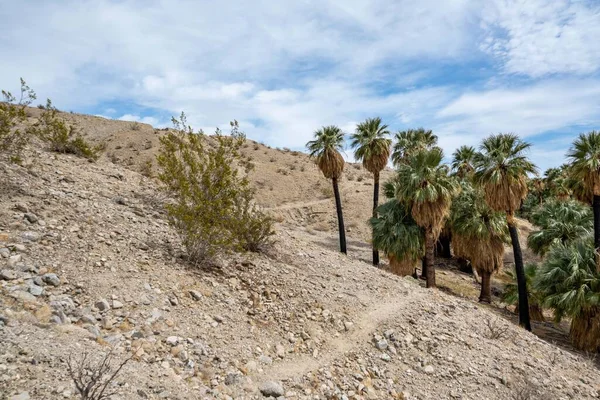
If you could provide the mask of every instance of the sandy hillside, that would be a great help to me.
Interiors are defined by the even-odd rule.
[[[135,355],[115,381],[113,399],[412,399],[591,399],[600,397],[600,372],[592,359],[574,352],[564,341],[564,331],[555,330],[560,347],[547,337],[547,324],[535,324],[533,334],[518,328],[499,303],[487,307],[476,303],[477,285],[470,276],[456,272],[451,263],[439,262],[440,290],[425,290],[419,281],[395,276],[369,265],[368,229],[359,223],[368,217],[371,192],[365,172],[350,166],[348,173],[365,174],[364,180],[346,179],[343,184],[349,225],[349,256],[338,253],[333,202],[315,187],[321,178],[304,155],[249,145],[246,151],[253,152],[257,175],[264,168],[265,185],[274,185],[262,199],[263,205],[284,218],[277,226],[276,244],[269,254],[225,256],[221,268],[209,270],[188,267],[181,259],[182,249],[160,206],[162,198],[154,181],[139,174],[136,170],[107,155],[96,163],[34,149],[29,151],[23,166],[0,164],[0,399],[54,399],[77,398],[66,368],[67,358],[79,359],[85,351],[95,360],[114,346],[117,359]],[[91,121],[99,141],[103,134],[125,142],[143,130],[118,132],[123,122],[99,120],[107,126],[95,125],[96,117],[73,116]],[[111,142],[107,151],[121,151],[119,157],[155,151],[156,147],[130,152]],[[306,197],[290,195],[293,185],[306,185]],[[300,166],[285,175],[276,170],[296,163]],[[324,221],[330,229],[316,227]]]

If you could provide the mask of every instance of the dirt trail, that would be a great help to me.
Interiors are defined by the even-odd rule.
[[[393,318],[406,317],[408,311],[415,310],[412,306],[425,296],[425,291],[412,289],[410,296],[406,294],[399,294],[382,303],[378,302],[371,305],[370,310],[366,311],[363,317],[352,326],[349,334],[331,338],[327,343],[328,351],[315,357],[305,355],[287,359],[283,362],[276,363],[265,370],[262,375],[271,379],[284,380],[299,377],[328,365],[335,360],[356,349],[368,342],[376,329],[385,322]]]
[[[284,210],[300,208],[304,207],[308,207],[322,204],[331,203],[333,199],[326,199],[310,201],[305,201],[288,203],[278,206],[266,208],[268,210]]]

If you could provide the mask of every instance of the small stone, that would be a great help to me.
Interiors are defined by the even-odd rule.
[[[352,329],[353,325],[353,323],[349,321],[345,321],[344,323],[344,327],[346,331],[350,331]]]
[[[21,392],[20,394],[10,397],[9,400],[30,400],[30,396],[29,396],[28,392]]]
[[[37,298],[30,293],[22,290],[15,290],[17,291],[10,292],[9,295],[10,296],[18,300],[20,300],[24,302],[35,302]]]
[[[101,335],[101,333],[98,327],[94,325],[87,325],[83,328],[89,331],[95,337],[100,337]]]
[[[423,369],[425,373],[430,374],[432,374],[434,371],[434,367],[430,365],[427,366]]]
[[[387,340],[383,339],[382,339],[378,341],[377,340],[376,345],[377,349],[382,350],[384,350],[388,348],[388,344]]]
[[[242,377],[240,374],[234,373],[228,373],[224,380],[225,385],[230,386],[235,385],[241,382],[242,381]]]
[[[265,355],[262,355],[258,357],[258,359],[260,363],[269,365],[272,364],[273,361],[272,358]]]
[[[387,362],[391,361],[391,356],[386,353],[384,353],[380,355],[380,358],[385,361]]]
[[[222,316],[217,315],[213,317],[214,321],[216,321],[218,323],[223,323],[224,320]]]
[[[95,303],[95,307],[100,311],[105,311],[111,308],[107,300],[103,299],[101,299]]]
[[[179,337],[175,336],[170,336],[166,338],[166,343],[171,346],[176,346],[179,341]]]
[[[117,300],[113,300],[112,304],[112,308],[114,309],[118,309],[123,308],[124,304]]]
[[[177,306],[179,303],[177,298],[173,296],[171,297],[169,297],[169,302],[171,305],[172,306]]]
[[[24,241],[29,242],[35,242],[39,241],[41,236],[40,235],[39,233],[31,231],[25,231],[27,232],[23,232],[21,236]]]
[[[202,300],[200,299],[204,296],[198,291],[194,290],[190,290],[189,292],[192,298],[197,301]]]
[[[283,345],[279,344],[277,344],[276,347],[276,355],[281,358],[284,358],[285,354],[285,349]]]
[[[279,382],[271,381],[267,381],[262,383],[259,387],[260,392],[265,396],[270,397],[277,397],[284,396],[285,392],[282,386]]]
[[[22,256],[21,254],[17,254],[9,257],[8,264],[9,267],[13,268],[19,263],[22,261]]]
[[[43,283],[44,282],[53,286],[59,286],[60,284],[60,280],[56,274],[52,273],[48,273],[42,276]]]
[[[89,314],[84,314],[80,319],[81,322],[84,323],[90,324],[94,324],[96,323],[96,319],[93,315]]]
[[[0,257],[4,258],[8,258],[10,255],[10,250],[7,248],[0,248]]]
[[[31,223],[35,223],[38,222],[39,218],[35,214],[31,213],[25,213],[24,216],[25,219]]]
[[[30,285],[28,289],[29,293],[30,293],[34,296],[38,297],[44,294],[44,288],[36,285]]]
[[[17,272],[13,270],[10,270],[6,269],[1,271],[0,272],[0,279],[4,280],[9,281],[17,279]]]

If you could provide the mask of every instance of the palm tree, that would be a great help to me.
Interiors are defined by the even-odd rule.
[[[416,263],[424,256],[424,237],[422,228],[418,226],[411,215],[410,208],[396,199],[391,199],[377,208],[378,214],[370,219],[370,223],[373,230],[373,243],[376,248],[381,250],[387,254],[390,264],[390,271],[395,274],[402,276],[410,275],[414,273]]]
[[[566,244],[575,240],[580,239],[589,235],[593,232],[593,224],[592,213],[589,207],[582,204],[574,200],[562,201],[555,199],[546,202],[532,211],[530,221],[539,229],[530,233],[528,240],[528,247],[537,255],[544,256],[553,245],[561,243]]]
[[[542,294],[544,301],[544,305],[554,310],[556,320],[560,321],[564,316],[572,317],[570,336],[574,346],[579,349],[594,352],[600,351],[600,275],[596,268],[595,258],[596,252],[592,237],[577,241],[568,245],[558,244],[551,249],[536,276],[536,287]]]
[[[425,249],[426,287],[435,287],[434,250],[437,238],[447,218],[452,198],[457,191],[458,186],[455,180],[448,175],[448,167],[442,163],[443,155],[442,149],[437,148],[430,150],[419,151],[409,156],[406,163],[399,164],[396,180],[396,197],[402,202],[408,205],[411,210],[411,214],[415,221],[425,231]]]
[[[581,183],[587,193],[592,195],[592,203],[594,219],[594,244],[597,254],[600,250],[600,131],[593,131],[586,134],[580,134],[578,138],[574,141],[572,146],[567,154],[571,162],[571,166],[570,171],[573,178],[577,181]],[[597,259],[597,268],[600,272],[600,258]]]
[[[535,284],[537,272],[539,268],[537,264],[533,263],[527,263],[524,268],[528,291],[528,300],[530,316],[534,321],[544,321],[543,308],[542,309],[543,297],[540,291],[536,288]],[[502,300],[507,304],[516,306],[516,311],[518,314],[518,286],[515,275],[512,271],[505,271],[506,276],[510,282],[505,285],[502,296]]]
[[[536,166],[528,160],[524,153],[531,147],[529,143],[523,141],[517,136],[513,134],[496,134],[484,139],[474,161],[475,171],[474,180],[483,189],[486,202],[493,210],[506,212],[508,226],[513,249],[519,296],[519,322],[526,330],[531,330],[527,292],[522,255],[514,214],[519,209],[521,202],[527,195],[527,174],[538,172]]]
[[[395,143],[393,147],[392,160],[395,165],[405,162],[413,154],[420,151],[433,149],[437,144],[437,136],[433,134],[431,130],[425,130],[422,128],[417,129],[412,129],[396,133],[395,138]]]
[[[338,184],[338,180],[342,175],[345,163],[339,151],[343,149],[344,138],[344,134],[338,126],[325,126],[315,132],[314,135],[315,139],[307,143],[307,147],[309,152],[310,157],[315,159],[318,166],[325,177],[332,180],[335,199],[338,223],[340,246],[340,252],[347,254],[345,233],[340,195]]]
[[[387,137],[390,133],[387,125],[383,124],[380,117],[375,118],[370,118],[363,122],[358,124],[356,128],[356,132],[351,136],[351,145],[355,150],[355,158],[363,163],[363,166],[374,175],[373,214],[374,219],[377,215],[377,211],[379,195],[380,173],[387,165],[390,154],[391,140]],[[373,244],[373,265],[379,265],[379,252]]]
[[[462,179],[470,178],[474,172],[474,168],[473,164],[476,152],[475,147],[463,145],[454,151],[451,167],[455,175]]]
[[[504,217],[502,213],[491,209],[484,200],[481,191],[475,188],[467,181],[463,181],[461,193],[452,201],[450,223],[453,236],[454,250],[456,255],[470,261],[472,266],[482,276],[481,290],[479,302],[491,303],[491,276],[503,266],[504,244],[508,242],[508,234]]]

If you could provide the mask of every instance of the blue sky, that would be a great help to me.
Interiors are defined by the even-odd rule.
[[[171,116],[185,111],[194,127],[210,132],[217,126],[227,128],[229,120],[236,119],[250,138],[275,146],[301,149],[320,125],[337,124],[349,133],[365,117],[380,116],[395,130],[422,126],[435,131],[448,156],[460,144],[476,145],[490,133],[515,132],[533,143],[531,158],[543,169],[563,163],[565,151],[578,133],[600,128],[600,1],[534,0],[373,1],[341,0],[266,1],[102,0],[22,1],[0,0],[0,16],[4,24],[0,40],[0,88],[15,90],[22,75],[38,93],[39,100],[49,96],[60,109],[167,126]]]

